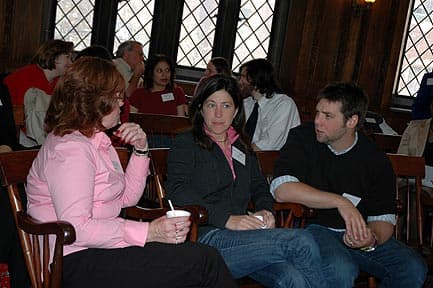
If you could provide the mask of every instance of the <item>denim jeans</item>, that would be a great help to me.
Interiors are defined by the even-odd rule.
[[[322,226],[313,224],[308,226],[306,230],[310,231],[319,246],[322,260],[324,276],[327,280],[330,287],[353,287],[354,282],[358,275],[360,270],[367,272],[379,279],[379,287],[408,287],[415,288],[422,287],[426,276],[427,270],[426,265],[421,257],[413,250],[394,238],[392,238],[377,247],[375,251],[369,252],[365,252],[358,249],[351,249],[344,245],[342,239],[344,232],[336,232]]]
[[[240,278],[247,275],[259,282],[267,287],[319,287],[324,288],[324,279],[321,267],[320,253],[317,245],[308,231],[301,229],[280,229],[263,229],[257,230],[237,231],[225,229],[215,229],[200,237],[199,242],[215,247],[220,252],[226,263],[234,278]]]

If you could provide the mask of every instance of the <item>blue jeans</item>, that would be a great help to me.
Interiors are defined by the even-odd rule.
[[[308,226],[306,230],[310,231],[319,246],[322,260],[324,276],[327,280],[329,286],[336,287],[353,287],[354,282],[358,275],[360,270],[367,272],[379,279],[379,287],[408,287],[415,288],[422,287],[426,277],[427,269],[426,265],[421,257],[413,250],[394,238],[390,238],[389,240],[377,247],[375,251],[369,252],[364,252],[358,249],[351,249],[344,245],[342,239],[344,232],[335,232],[323,226],[313,224]]]
[[[199,242],[215,247],[220,252],[226,263],[234,278],[240,278],[247,275],[267,287],[324,287],[324,277],[321,268],[321,263],[319,249],[309,232],[302,229],[271,229],[239,231],[224,229],[215,229],[200,237]]]

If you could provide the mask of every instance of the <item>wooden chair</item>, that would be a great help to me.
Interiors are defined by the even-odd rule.
[[[73,227],[70,223],[63,221],[56,221],[45,223],[38,221],[27,214],[20,198],[19,190],[26,181],[27,175],[34,159],[37,156],[38,150],[26,150],[16,152],[0,153],[0,176],[1,184],[7,188],[8,193],[22,248],[31,283],[33,288],[61,287],[63,259],[63,246],[71,244],[75,241],[75,231]],[[167,209],[143,209],[136,207],[129,207],[126,214],[132,218],[141,220],[151,220],[164,215]],[[195,207],[181,207],[192,212],[192,216],[193,227],[189,236],[191,241],[197,239],[197,222],[199,218],[203,221],[207,221],[207,214],[199,210]],[[125,168],[129,158],[128,149],[117,149],[122,166]],[[53,262],[49,265],[50,256],[49,243],[49,236],[55,236],[55,247],[53,255]],[[42,246],[40,246],[40,241],[42,241]]]
[[[150,199],[159,203],[160,209],[158,209],[166,212],[169,209],[164,186],[163,184],[167,178],[167,163],[168,153],[170,149],[166,148],[154,148],[149,150],[151,159],[150,164],[150,174],[148,178],[148,181],[150,185],[148,191],[154,199]],[[187,210],[191,213],[192,223],[190,229],[189,240],[195,242],[198,238],[198,226],[207,223],[208,219],[208,215],[206,209],[197,205],[187,205],[182,207],[182,209]],[[137,219],[137,215],[140,216],[138,212],[143,207],[131,207],[126,210],[127,217]]]
[[[294,227],[295,223],[295,219],[300,220],[300,227],[304,227],[305,225],[306,218],[311,216],[313,212],[313,209],[308,209],[304,206],[300,204],[285,202],[287,203],[282,203],[274,202],[274,209],[276,212],[276,227],[290,228]],[[272,180],[275,161],[279,158],[279,151],[256,151],[256,154],[262,174],[266,177],[269,185]]]
[[[180,116],[164,115],[155,114],[139,113],[130,113],[129,120],[140,125],[142,129],[146,132],[151,143],[151,147],[167,147],[171,146],[167,144],[165,139],[169,139],[173,138],[178,134],[191,128],[192,125],[189,118]]]
[[[25,118],[24,105],[14,105],[12,106],[13,110],[13,113],[17,131],[18,134],[20,130],[25,128]]]
[[[397,195],[396,195],[398,210],[402,210],[402,197],[406,198],[405,203],[406,201],[405,221],[406,235],[405,240],[408,244],[410,240],[410,231],[412,226],[416,224],[418,236],[417,243],[420,248],[423,243],[423,223],[421,207],[421,201],[422,179],[424,178],[425,170],[425,162],[423,157],[419,157],[388,153],[387,155],[391,162],[394,172],[397,177],[396,186]],[[401,240],[403,232],[400,213],[397,213],[397,223],[395,231],[395,238]],[[411,208],[413,202],[411,200],[411,188],[415,187],[415,214]]]
[[[32,163],[39,150],[28,150],[26,151],[12,152],[0,154],[0,174],[2,185],[7,187],[14,218],[17,225],[19,237],[32,286],[36,288],[43,287],[61,287],[63,250],[63,246],[75,242],[75,231],[72,225],[63,221],[58,221],[46,223],[42,223],[34,219],[27,214],[23,208],[19,192],[20,185],[25,183],[27,175]],[[53,261],[49,269],[50,252],[48,247],[49,235],[56,235]],[[42,253],[43,259],[41,262],[41,255],[38,235],[43,235],[43,249]]]

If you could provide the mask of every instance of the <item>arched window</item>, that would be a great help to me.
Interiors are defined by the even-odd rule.
[[[433,68],[433,51],[432,47],[433,43],[433,1],[429,0],[412,0],[411,13],[407,25],[406,38],[403,45],[400,63],[400,69],[397,76],[394,95],[409,98],[415,97],[420,85],[423,75],[427,72],[431,72]]]

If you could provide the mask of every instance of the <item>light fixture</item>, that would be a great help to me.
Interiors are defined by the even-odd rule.
[[[355,16],[359,16],[361,14],[361,10],[366,10],[370,9],[375,0],[352,0],[352,7]]]

